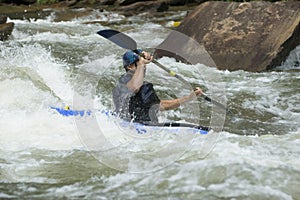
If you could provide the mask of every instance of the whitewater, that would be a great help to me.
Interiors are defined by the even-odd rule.
[[[300,199],[299,185],[300,179],[300,74],[300,46],[292,51],[286,61],[272,71],[260,73],[253,73],[242,71],[222,71],[201,64],[189,65],[177,62],[171,58],[162,58],[158,61],[182,76],[193,85],[199,85],[205,89],[207,94],[227,104],[236,116],[226,115],[201,98],[189,105],[183,105],[180,109],[160,114],[160,120],[176,120],[209,126],[217,123],[214,115],[223,114],[217,124],[219,130],[214,132],[210,136],[198,135],[182,131],[170,133],[163,129],[144,135],[132,136],[136,130],[129,128],[122,132],[130,133],[130,141],[124,143],[114,142],[112,127],[101,128],[99,115],[83,118],[62,116],[49,106],[63,107],[67,105],[75,109],[112,110],[111,91],[123,71],[121,57],[125,50],[95,34],[102,29],[117,29],[124,32],[136,40],[140,47],[151,51],[164,40],[170,31],[161,21],[171,21],[172,17],[158,19],[146,20],[141,16],[132,17],[124,22],[124,16],[108,12],[91,11],[87,16],[75,18],[69,21],[58,21],[54,12],[46,18],[25,20],[8,19],[16,24],[11,39],[0,44],[0,199],[245,199]],[[164,99],[188,94],[191,89],[152,64],[148,65],[146,79],[154,83],[159,96]],[[98,128],[113,143],[115,148],[98,151],[99,138],[87,138]],[[99,23],[88,23],[93,20],[104,21],[106,25]],[[170,15],[176,18],[184,13]]]

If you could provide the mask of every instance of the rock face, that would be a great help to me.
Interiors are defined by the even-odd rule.
[[[206,58],[195,55],[195,47],[191,47],[190,41],[194,40],[199,43],[198,46],[203,46],[214,62],[217,68],[221,69],[236,70],[242,69],[247,71],[258,72],[267,70],[280,65],[286,58],[291,50],[300,44],[300,1],[275,2],[277,3],[256,1],[244,3],[212,2],[206,2],[200,5],[191,13],[186,17],[178,28],[170,34],[164,42],[160,44],[155,53],[155,57],[171,56],[183,61],[188,60],[184,57],[189,57],[190,63],[200,63],[206,64],[208,63],[202,60]],[[186,35],[189,40],[178,41],[178,33]],[[208,64],[212,65],[210,60]]]
[[[141,13],[142,12],[160,12],[167,11],[169,7],[168,8],[168,4],[164,1],[145,1],[143,2],[138,2],[125,6],[123,6],[117,9],[117,11],[118,11],[127,16],[128,16]]]
[[[122,6],[124,6],[132,4],[137,2],[141,2],[143,0],[116,0],[116,4]]]
[[[0,24],[6,23],[7,19],[7,17],[5,16],[1,16],[0,14]]]
[[[10,36],[12,32],[14,27],[14,23],[11,22],[7,23],[6,24],[7,17],[5,16],[0,16],[0,41],[2,41],[7,40],[9,36]]]

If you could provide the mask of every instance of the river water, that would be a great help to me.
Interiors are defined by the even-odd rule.
[[[0,42],[0,98],[0,199],[300,199],[299,185],[300,181],[300,77],[299,73],[300,47],[296,48],[284,63],[275,70],[269,72],[259,73],[221,71],[204,65],[187,65],[170,58],[162,58],[158,60],[181,75],[193,85],[200,85],[208,95],[227,103],[235,116],[227,115],[217,119],[212,116],[220,112],[202,98],[177,110],[163,113],[159,119],[176,120],[197,123],[207,126],[217,123],[218,130],[205,137],[193,134],[192,142],[185,143],[190,148],[178,157],[172,157],[167,164],[160,162],[165,159],[161,145],[170,144],[176,150],[190,133],[184,133],[179,137],[168,137],[164,130],[157,132],[157,137],[142,138],[147,149],[156,154],[150,158],[141,154],[138,161],[133,160],[134,156],[129,156],[125,167],[119,168],[118,157],[120,152],[112,150],[109,156],[113,161],[107,162],[108,157],[100,157],[93,153],[94,147],[84,139],[84,134],[92,131],[88,123],[83,123],[77,118],[61,116],[49,106],[62,107],[82,103],[82,109],[92,105],[93,110],[112,110],[111,91],[119,76],[123,73],[121,57],[124,50],[96,34],[99,29],[115,29],[125,32],[137,41],[139,47],[151,50],[161,43],[171,30],[166,27],[166,22],[180,18],[187,13],[183,12],[175,12],[163,17],[148,19],[141,15],[129,18],[110,12],[89,11],[89,14],[66,21],[61,21],[54,12],[45,19],[32,19],[26,20],[8,19],[16,24],[10,41]],[[188,88],[153,64],[148,64],[146,78],[154,83],[159,96],[163,99],[189,94]],[[148,165],[149,158],[152,163],[160,163],[161,168],[145,171],[130,165]],[[137,149],[138,145],[121,147],[122,153],[130,150],[130,154]],[[109,128],[101,131],[107,135],[114,134]],[[80,96],[88,96],[87,100],[78,100]],[[89,23],[93,20],[102,23]],[[85,11],[79,8],[78,13]]]

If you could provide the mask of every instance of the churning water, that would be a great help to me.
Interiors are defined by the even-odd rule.
[[[28,20],[11,20],[16,24],[12,40],[0,42],[0,198],[41,199],[61,199],[65,198],[84,199],[267,199],[300,199],[299,185],[300,181],[300,77],[299,73],[300,51],[299,47],[292,51],[286,62],[273,71],[260,73],[220,71],[204,65],[186,65],[169,58],[163,58],[158,60],[181,75],[193,85],[200,85],[210,95],[226,94],[227,105],[236,116],[226,116],[223,131],[219,132],[208,152],[204,157],[200,150],[205,148],[205,141],[194,135],[187,151],[160,169],[146,173],[132,173],[132,171],[120,171],[114,167],[119,160],[114,159],[109,166],[100,160],[82,140],[82,133],[88,131],[89,127],[79,126],[75,118],[58,115],[50,106],[62,107],[73,104],[75,92],[88,96],[92,100],[94,109],[112,109],[111,91],[118,78],[123,72],[121,58],[124,50],[96,34],[99,29],[117,29],[125,32],[138,42],[139,47],[152,49],[166,37],[170,30],[160,23],[173,17],[145,20],[142,16],[129,18],[124,21],[125,17],[114,13],[92,11],[89,15],[67,21],[59,21],[54,13],[46,19]],[[147,66],[147,79],[154,83],[159,95],[162,99],[189,94],[189,89],[152,64]],[[196,103],[199,112],[195,114],[192,106],[185,105],[180,109],[161,114],[160,119],[178,120],[199,123],[208,127],[211,123],[212,106],[200,98]],[[162,149],[161,145],[172,144],[175,149],[180,147],[183,136],[174,143],[173,138],[162,131],[157,137],[144,138],[147,150]],[[160,162],[163,156],[157,151],[158,158],[152,157],[152,162]],[[148,158],[141,158],[138,164],[143,166]],[[129,159],[126,163],[130,165],[137,162]],[[121,150],[126,151],[130,147],[125,145]],[[94,20],[106,23],[88,23]],[[118,157],[112,150],[111,157]],[[212,82],[212,77],[220,77]],[[132,152],[136,146],[130,146]],[[219,88],[224,88],[220,93]]]

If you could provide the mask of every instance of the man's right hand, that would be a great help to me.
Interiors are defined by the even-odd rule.
[[[153,59],[153,56],[149,53],[144,51],[142,52],[143,56],[140,56],[140,61],[141,59],[143,63],[146,64],[150,63]]]

